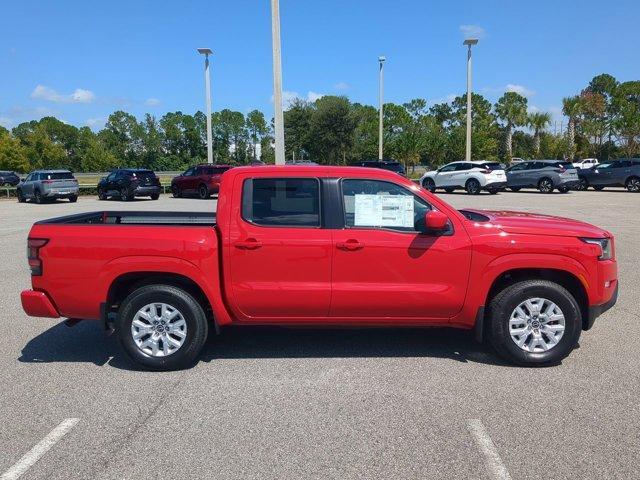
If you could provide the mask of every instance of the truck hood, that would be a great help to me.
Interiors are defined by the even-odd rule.
[[[488,218],[488,222],[478,222],[481,224],[489,224],[507,233],[524,234],[532,234],[552,236],[562,236],[596,238],[608,238],[612,236],[609,232],[603,229],[587,223],[567,218],[534,213],[510,211],[496,211],[472,209],[463,209],[466,211],[474,212]]]

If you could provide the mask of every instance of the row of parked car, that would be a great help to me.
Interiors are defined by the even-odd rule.
[[[606,187],[622,186],[631,192],[640,192],[640,159],[618,159],[604,164],[590,158],[590,166],[581,167],[567,161],[551,160],[539,160],[521,161],[506,168],[501,163],[486,161],[460,161],[450,163],[436,170],[427,172],[420,178],[420,185],[432,192],[441,189],[449,193],[461,188],[470,194],[479,194],[482,190],[494,194],[507,188],[515,192],[525,188],[535,188],[544,193],[551,193],[555,190],[564,193],[574,190],[586,190],[590,187],[600,191]]]
[[[461,189],[470,194],[479,194],[482,190],[494,194],[507,188],[515,192],[525,188],[535,188],[544,193],[550,193],[556,190],[565,193],[571,190],[585,190],[591,187],[598,190],[614,186],[624,186],[631,192],[640,192],[640,159],[621,159],[599,164],[594,158],[595,162],[586,167],[578,167],[570,162],[555,160],[541,160],[521,161],[506,168],[498,162],[484,161],[460,161],[450,163],[436,170],[427,172],[420,178],[420,184],[432,193],[441,188],[448,193]],[[63,198],[75,203],[78,199],[79,187],[78,181],[69,170],[40,170],[30,173],[23,181],[13,172],[0,172],[0,185],[17,187],[18,202],[34,201],[38,203]],[[137,197],[148,197],[157,201],[163,189],[159,179],[151,169],[122,168],[111,171],[106,177],[101,178],[97,185],[98,199],[103,200],[111,198],[129,201]],[[219,192],[221,174],[232,167],[228,165],[195,165],[171,180],[172,195],[177,198],[192,195],[205,199]],[[362,162],[361,166],[388,169],[404,176],[404,170],[399,162],[389,161],[377,162]]]
[[[76,202],[79,194],[79,183],[70,170],[38,170],[30,173],[23,181],[11,171],[18,181],[7,175],[3,177],[4,172],[0,172],[0,184],[6,184],[2,180],[8,177],[12,180],[6,182],[7,186],[16,186],[17,198],[22,203],[31,200],[38,203],[59,199],[67,199],[71,202]],[[163,190],[160,180],[152,170],[135,168],[122,168],[111,171],[107,176],[100,179],[97,185],[98,198],[103,201],[113,197],[127,202],[137,197],[148,197],[154,200],[158,199]],[[198,165],[188,169],[183,173],[173,178],[171,184],[172,195],[177,198],[189,195],[196,195],[201,198],[205,199],[218,192],[222,173],[232,167],[228,165]]]

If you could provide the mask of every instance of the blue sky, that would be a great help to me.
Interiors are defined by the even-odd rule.
[[[579,92],[594,75],[607,71],[622,81],[640,79],[640,59],[637,35],[640,7],[638,0],[594,1],[510,1],[350,0],[281,0],[284,95],[313,99],[322,94],[345,94],[354,102],[377,104],[377,55],[385,54],[385,100],[400,103],[418,97],[437,103],[465,91],[466,52],[461,44],[468,30],[480,36],[480,43],[474,50],[474,90],[494,101],[508,87],[526,94],[532,107],[558,115],[562,97]],[[62,1],[2,0],[0,22],[0,124],[11,127],[28,120],[51,114],[69,123],[100,128],[109,114],[120,108],[141,117],[146,111],[155,115],[177,110],[190,113],[204,109],[203,62],[195,47],[207,46],[213,49],[213,109],[230,108],[246,112],[256,107],[272,117],[272,82],[270,13],[269,0],[199,1]]]

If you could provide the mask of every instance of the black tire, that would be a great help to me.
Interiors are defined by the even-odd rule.
[[[553,192],[554,188],[552,180],[546,177],[543,177],[538,183],[538,190],[542,193],[546,193],[548,194]]]
[[[120,196],[121,200],[125,201],[129,201],[133,199],[132,195],[130,194],[128,189],[126,187],[122,187],[120,191]]]
[[[107,200],[107,195],[104,189],[99,188],[98,191],[98,199],[102,201]]]
[[[73,203],[77,202],[78,198],[78,196],[76,195],[72,195],[68,197],[69,202]]]
[[[455,188],[451,187],[448,187],[444,188],[444,189],[446,193],[450,193],[454,192]]]
[[[44,203],[43,202],[43,198],[40,191],[39,190],[35,190],[34,195],[34,199],[35,203],[40,204]]]
[[[578,187],[576,188],[581,191],[586,191],[589,187],[589,183],[587,179],[585,178],[580,178]]]
[[[519,192],[521,189],[521,187],[509,187],[512,192]]]
[[[465,189],[467,193],[472,195],[476,195],[480,194],[481,189],[480,182],[476,179],[472,178],[468,180],[467,181],[465,185]]]
[[[545,280],[527,280],[515,283],[503,289],[490,301],[487,318],[489,339],[498,354],[517,365],[531,367],[539,367],[557,364],[569,354],[578,342],[582,329],[582,316],[580,308],[576,300],[568,290],[556,283]],[[562,311],[565,321],[565,330],[557,344],[546,351],[540,352],[528,352],[519,347],[511,337],[510,331],[510,318],[512,313],[518,305],[529,298],[535,297],[548,299],[556,304]]]
[[[185,291],[177,287],[166,285],[147,285],[139,288],[129,294],[120,307],[117,329],[118,337],[121,345],[129,358],[146,369],[166,371],[186,368],[193,365],[201,352],[207,338],[209,325],[206,316],[202,307],[195,298]],[[138,310],[153,302],[161,302],[172,306],[180,311],[186,323],[186,337],[182,346],[170,355],[155,357],[142,351],[136,344],[131,333],[132,322]]]
[[[159,194],[154,194],[150,196],[151,200],[158,200],[159,198]]]
[[[605,187],[603,186],[593,186],[594,190],[599,191],[605,190],[604,189]]]
[[[425,178],[423,181],[422,186],[427,190],[432,193],[434,193],[436,189],[435,183],[433,179],[429,178]]]
[[[488,189],[489,194],[493,195],[497,194],[499,190],[494,188],[490,189]]]
[[[201,184],[198,188],[198,195],[200,199],[209,199],[210,197],[210,193],[208,188],[205,184]]]
[[[16,192],[17,199],[19,203],[24,203],[26,202],[26,198],[23,195],[21,190],[19,188]]]
[[[174,185],[170,188],[172,188],[172,194],[174,198],[181,198],[182,196],[182,192],[180,188],[176,185]]]
[[[568,193],[570,189],[567,187],[558,187],[559,192],[565,194],[563,193]]]
[[[638,177],[631,177],[626,180],[625,185],[625,186],[629,192],[633,192],[636,193],[640,192],[640,178]]]

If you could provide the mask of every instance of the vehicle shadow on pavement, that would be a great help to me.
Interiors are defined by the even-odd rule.
[[[213,362],[217,359],[304,358],[360,358],[411,357],[442,358],[464,363],[470,362],[501,366],[513,366],[502,360],[488,345],[481,345],[474,341],[473,332],[441,328],[398,328],[358,329],[336,328],[327,329],[309,328],[294,329],[275,327],[231,327],[222,330],[220,335],[210,334],[199,361]],[[71,328],[61,322],[32,339],[23,347],[19,361],[25,363],[90,363],[101,366],[105,365],[124,370],[143,370],[127,358],[121,349],[115,336],[106,336],[99,321],[84,321]]]
[[[219,336],[210,335],[200,360],[208,362],[220,359],[297,358],[325,358],[338,357],[342,358],[389,357],[428,357],[449,359],[464,363],[469,362],[503,366],[512,366],[501,360],[488,345],[481,345],[474,340],[472,332],[442,328],[365,328],[359,329],[337,328],[328,329],[308,328],[250,327],[232,327],[223,330]]]
[[[62,321],[29,341],[22,349],[19,361],[25,363],[90,363],[101,366],[109,363],[110,366],[127,370],[140,370],[137,366],[127,358],[120,348],[116,337],[106,335],[101,323],[97,321],[83,321],[72,327],[67,327]]]

